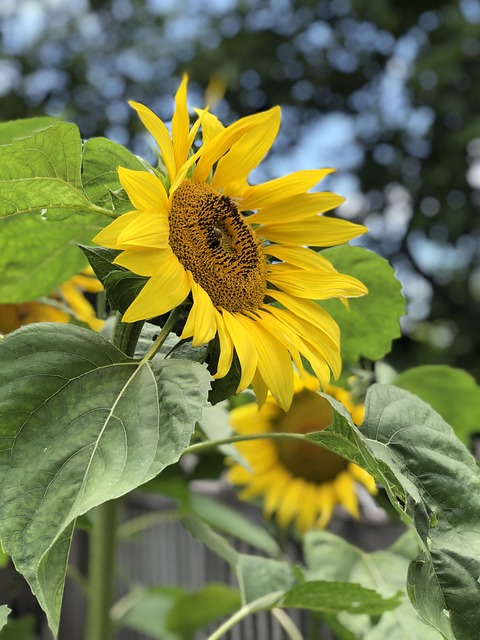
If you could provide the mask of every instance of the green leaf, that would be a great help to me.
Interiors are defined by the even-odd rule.
[[[112,193],[118,191],[121,187],[117,170],[120,166],[128,169],[145,171],[145,166],[139,159],[124,147],[105,138],[94,138],[85,142],[83,152],[82,177],[84,190],[90,200],[100,206],[111,209],[113,208]],[[133,208],[125,195],[126,210]]]
[[[400,601],[398,596],[383,598],[377,591],[363,587],[356,583],[333,581],[310,581],[303,584],[297,585],[288,591],[281,599],[277,605],[286,608],[290,607],[307,609],[320,612],[344,612],[360,614],[380,615],[384,612],[397,607]]]
[[[117,604],[122,606],[122,614],[120,618],[115,617],[116,609],[112,609],[115,621],[120,627],[127,627],[147,635],[156,640],[182,640],[182,636],[167,627],[168,614],[177,601],[189,593],[184,589],[172,587],[159,588],[155,587],[148,589],[137,589],[128,595],[124,600],[128,599],[127,603],[121,601]],[[124,610],[126,604],[130,605]]]
[[[111,308],[119,311],[123,314],[138,295],[149,278],[136,275],[129,271],[118,265],[112,264],[119,252],[101,247],[93,247],[81,246],[83,251],[98,278],[102,283]]]
[[[0,301],[5,302],[19,302],[31,300],[50,293],[87,264],[77,247],[77,243],[90,243],[92,238],[107,222],[100,209],[87,198],[82,187],[81,172],[82,144],[77,127],[73,124],[56,123],[26,138],[22,138],[0,148],[0,232],[3,241],[0,259]],[[58,217],[68,218],[59,223]]]
[[[385,487],[390,500],[397,510],[410,520],[424,546],[420,557],[410,565],[408,594],[420,614],[448,639],[468,640],[475,633],[480,634],[480,586],[478,580],[480,573],[480,471],[470,453],[455,435],[451,427],[427,404],[406,391],[387,385],[373,385],[367,392],[365,421],[359,430],[351,422],[348,414],[341,404],[326,395],[334,409],[333,425],[326,430],[306,435],[305,439],[318,443],[355,462],[375,476]]]
[[[244,554],[238,554],[235,570],[242,596],[242,604],[244,605],[255,601],[269,595],[276,596],[271,603],[266,605],[265,608],[270,608],[270,606],[275,606],[279,596],[284,595],[279,592],[286,592],[296,583],[296,577],[293,567],[286,562],[262,557]]]
[[[0,148],[0,217],[35,212],[51,208],[71,211],[78,210],[83,212],[95,209],[83,192],[81,178],[81,161],[82,145],[78,129],[74,124],[58,123],[40,131],[27,138],[22,138]]]
[[[3,445],[0,454],[0,538],[19,571],[25,576],[48,617],[51,628],[56,634],[71,533],[75,518],[98,504],[125,494],[152,478],[177,460],[188,443],[206,400],[210,377],[203,367],[195,363],[173,360],[142,364],[127,357],[98,334],[72,325],[40,324],[25,327],[7,336],[0,344],[0,405],[3,418],[0,429]]]
[[[167,615],[167,628],[178,633],[183,640],[194,640],[196,631],[217,620],[232,613],[240,607],[240,598],[238,590],[223,584],[210,583],[206,585],[201,589],[178,598]]]
[[[470,441],[469,436],[480,429],[480,386],[476,384],[475,379],[465,371],[444,365],[425,365],[410,369],[399,374],[394,380],[394,384],[414,394],[429,404],[454,428],[457,435],[467,446]]]
[[[413,638],[421,638],[425,640],[438,640],[442,637],[435,629],[424,622],[407,598],[405,586],[409,562],[415,558],[419,551],[418,545],[411,531],[404,535],[388,549],[369,554],[332,533],[324,531],[313,531],[306,534],[304,541],[304,555],[308,570],[306,575],[308,580],[340,580],[358,584],[365,588],[374,590],[389,599],[400,591],[405,594],[403,599],[393,611],[365,611],[369,616],[353,616],[342,612],[337,621],[358,637],[367,638],[377,637],[392,640],[409,640]],[[371,620],[371,615],[381,615],[379,621]],[[350,611],[356,614],[360,611]]]
[[[208,548],[226,561],[231,567],[235,567],[239,556],[238,551],[222,536],[216,532],[203,520],[197,516],[187,512],[182,518],[183,523],[193,537],[199,540]]]
[[[79,243],[90,242],[92,237],[103,227],[105,218],[96,214],[86,213],[80,216],[74,215],[60,222],[44,219],[40,214],[29,214],[0,219],[0,234],[2,238],[2,250],[0,254],[0,302],[11,303],[34,300],[49,294],[55,290],[64,282],[87,266],[88,262],[78,247]]]
[[[255,524],[248,518],[246,514],[242,514],[238,508],[234,509],[215,500],[207,496],[190,492],[189,505],[194,514],[198,516],[211,526],[228,535],[236,538],[245,542],[251,546],[261,550],[273,557],[279,557],[281,553],[277,542],[263,527]]]
[[[9,607],[5,605],[0,605],[0,631],[7,624],[7,620],[8,616],[11,612],[11,611]]]
[[[14,120],[0,123],[0,145],[4,145],[11,144],[15,139],[29,137],[38,131],[49,127],[59,122],[54,118],[46,116],[44,117],[40,117]]]
[[[322,305],[334,318],[338,322],[341,332],[341,353],[343,363],[352,365],[358,362],[360,357],[365,357],[373,361],[380,359],[390,351],[392,341],[400,336],[399,318],[405,313],[405,301],[401,293],[401,286],[395,277],[393,269],[385,259],[363,248],[354,246],[342,246],[322,251],[321,255],[328,259],[338,271],[356,277],[368,287],[369,292],[365,297],[349,299],[349,309],[338,300],[322,301]]]
[[[411,519],[424,546],[420,557],[410,565],[408,580],[408,593],[414,605],[424,618],[446,637],[467,640],[480,634],[480,586],[478,579],[480,572],[480,472],[473,458],[451,429],[431,407],[406,391],[385,385],[374,385],[367,394],[365,422],[361,429],[369,439],[369,447],[376,457],[388,465],[395,475],[397,487],[391,486],[391,491],[405,496],[403,503],[405,512]]]

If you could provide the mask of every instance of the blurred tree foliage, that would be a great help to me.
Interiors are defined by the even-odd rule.
[[[479,212],[480,208],[480,0],[396,2],[389,0],[194,0],[44,0],[8,0],[1,3],[0,108],[3,120],[47,113],[77,122],[83,136],[105,135],[143,155],[151,155],[150,142],[126,103],[128,97],[145,102],[163,118],[170,118],[173,94],[183,69],[192,77],[192,104],[202,105],[204,90],[212,79],[226,86],[226,94],[214,110],[224,121],[278,104],[283,107],[283,130],[261,177],[322,165],[336,166],[338,170],[326,187],[348,196],[338,213],[369,225],[371,231],[363,243],[392,261],[403,283],[410,309],[404,323],[406,337],[396,342],[390,361],[399,368],[426,362],[444,362],[467,369],[480,380],[478,319],[480,315]]]

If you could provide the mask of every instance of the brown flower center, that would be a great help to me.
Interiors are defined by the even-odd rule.
[[[300,477],[314,483],[319,484],[332,480],[343,470],[347,467],[348,462],[336,454],[311,443],[287,439],[279,439],[274,441],[276,445],[280,461],[294,476]],[[274,431],[286,433],[300,433],[304,434],[322,430],[329,426],[333,419],[333,410],[328,400],[314,392],[306,390],[294,395],[291,407],[287,413],[280,409],[277,417],[273,422]]]
[[[221,195],[208,185],[190,180],[185,180],[175,192],[171,202],[169,243],[173,251],[185,269],[190,270],[195,280],[207,293],[215,306],[234,312],[254,311],[262,305],[266,291],[266,261],[255,233],[246,223],[237,206],[229,197]]]

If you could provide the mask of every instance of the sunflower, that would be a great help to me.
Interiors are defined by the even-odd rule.
[[[228,473],[229,480],[235,485],[242,486],[240,498],[246,500],[263,496],[265,517],[270,517],[275,513],[278,525],[284,529],[294,521],[300,534],[313,527],[323,528],[329,524],[335,505],[340,505],[356,519],[359,513],[355,483],[359,482],[372,493],[376,493],[374,479],[363,469],[328,450],[307,442],[282,438],[276,439],[256,439],[237,443],[238,449],[251,468],[251,472],[237,463],[232,463]],[[265,433],[308,433],[324,429],[332,423],[333,411],[327,399],[318,394],[318,381],[310,375],[301,380],[296,378],[293,400],[288,412],[283,411],[272,396],[268,396],[260,410],[255,402],[234,408],[230,415],[230,422],[236,432],[242,435]],[[346,407],[357,425],[363,421],[364,406],[353,402],[349,393],[338,387],[329,386],[326,391]]]
[[[190,297],[193,303],[180,338],[191,338],[194,347],[218,338],[220,354],[214,378],[222,378],[230,370],[235,352],[242,370],[237,392],[251,384],[260,401],[264,400],[269,389],[282,408],[288,408],[293,394],[293,363],[302,376],[303,371],[302,356],[308,360],[323,388],[328,384],[332,372],[336,377],[340,372],[339,331],[335,322],[314,300],[355,297],[366,294],[366,287],[355,278],[338,273],[326,259],[304,245],[329,246],[344,243],[366,231],[362,225],[318,215],[342,203],[342,197],[328,192],[309,192],[331,169],[301,171],[253,187],[246,179],[269,150],[277,135],[280,123],[280,109],[275,107],[266,112],[244,117],[225,128],[208,110],[197,110],[198,117],[191,127],[187,104],[187,80],[185,76],[177,92],[170,134],[164,122],[141,103],[130,103],[158,144],[165,174],[119,168],[119,179],[135,209],[120,216],[93,239],[96,243],[121,251],[114,262],[136,274],[150,278],[124,315],[123,322],[144,320],[170,311]],[[195,152],[194,142],[201,127],[201,147]]]
[[[72,317],[95,330],[100,330],[105,322],[96,317],[95,310],[89,301],[84,297],[84,292],[96,293],[102,290],[102,285],[94,275],[92,268],[87,268],[61,285],[57,291],[40,300],[18,303],[0,304],[0,333],[6,334],[24,325],[39,322],[50,322],[69,323]]]

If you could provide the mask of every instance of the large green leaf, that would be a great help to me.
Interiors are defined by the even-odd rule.
[[[480,430],[480,387],[470,375],[465,371],[444,365],[425,365],[410,369],[399,374],[394,380],[395,385],[409,391],[427,402],[454,428],[457,435],[462,439],[465,444],[469,444],[469,436],[474,432]]]
[[[46,116],[40,117],[13,120],[0,123],[0,145],[11,144],[15,139],[29,137],[38,131],[51,126],[59,121],[51,117]]]
[[[24,137],[0,148],[0,233],[2,237],[2,250],[0,258],[0,301],[5,302],[20,302],[34,299],[48,294],[86,265],[85,259],[77,247],[77,243],[90,243],[92,238],[109,220],[101,212],[110,213],[92,203],[84,192],[81,173],[82,145],[77,127],[73,124],[57,123],[38,131],[29,137]],[[4,135],[17,135],[35,127],[35,122],[25,129],[10,122]]]
[[[420,555],[410,566],[408,578],[408,594],[420,614],[446,637],[468,640],[475,634],[480,634],[480,585],[478,581],[480,573],[480,471],[470,453],[456,436],[453,430],[429,405],[406,391],[387,385],[373,385],[367,394],[365,421],[359,430],[352,423],[344,407],[329,397],[334,410],[333,424],[327,430],[306,435],[305,439],[318,443],[350,459],[369,471],[386,489],[392,503],[415,528],[424,546]]]
[[[322,305],[334,318],[338,322],[341,332],[341,353],[344,364],[355,364],[362,356],[374,361],[381,358],[390,351],[392,341],[400,336],[399,318],[405,313],[405,301],[401,293],[401,284],[395,279],[394,271],[387,261],[376,254],[360,247],[342,246],[322,251],[322,255],[330,261],[338,271],[356,277],[368,287],[368,294],[364,297],[351,299],[347,308],[338,300],[322,301]]]
[[[435,629],[423,621],[408,599],[405,588],[406,578],[409,563],[419,553],[418,544],[413,540],[412,550],[406,555],[396,544],[386,550],[368,553],[352,545],[332,533],[324,531],[312,531],[304,537],[304,554],[308,569],[307,576],[309,580],[339,580],[358,584],[365,588],[372,589],[386,597],[392,596],[400,591],[405,593],[403,600],[393,611],[384,611],[378,620],[370,618],[376,613],[369,610],[369,616],[347,615],[348,606],[340,613],[339,622],[350,631],[363,639],[384,638],[391,640],[411,640],[418,637],[424,640],[438,640],[442,637]]]
[[[166,466],[175,462],[188,444],[195,425],[206,402],[210,377],[202,365],[178,360],[170,360],[140,363],[127,357],[98,334],[72,325],[41,324],[28,326],[7,336],[0,344],[0,399],[2,450],[0,454],[0,536],[6,551],[13,559],[17,568],[26,578],[48,616],[50,626],[56,632],[72,526],[76,517],[99,504],[127,493],[155,476]]]
[[[121,188],[117,168],[122,167],[135,170],[145,170],[144,164],[134,155],[124,147],[105,138],[94,138],[85,142],[83,151],[82,174],[83,186],[86,194],[90,200],[98,205],[113,209],[112,193]],[[128,208],[133,209],[132,205],[128,203]]]
[[[67,219],[60,221],[45,220],[41,215],[32,213],[24,215],[8,217],[0,220],[0,232],[2,239],[2,250],[0,254],[0,302],[7,303],[21,302],[35,299],[49,294],[69,278],[87,266],[88,262],[77,244],[90,242],[92,237],[104,226],[105,217],[89,213],[71,216]]]

